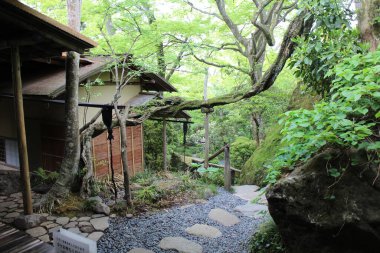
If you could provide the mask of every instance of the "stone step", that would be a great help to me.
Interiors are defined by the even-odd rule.
[[[223,234],[218,230],[220,229],[215,228],[215,227],[203,224],[196,224],[191,227],[186,228],[185,231],[190,234],[203,237],[216,238],[221,236]]]
[[[147,249],[141,248],[135,248],[127,252],[130,253],[155,253],[152,251]]]
[[[212,209],[208,215],[209,218],[225,226],[232,226],[240,222],[240,219],[236,216],[235,215],[230,213],[223,209],[217,208],[216,209]]]
[[[181,253],[202,253],[203,249],[201,245],[195,242],[189,240],[183,237],[165,237],[160,241],[159,246],[162,249],[167,250],[171,249],[176,250]]]
[[[234,208],[234,211],[239,212],[248,217],[251,217],[256,219],[261,218],[267,214],[268,212],[268,207],[265,205],[263,205],[248,203],[245,205],[241,205]]]

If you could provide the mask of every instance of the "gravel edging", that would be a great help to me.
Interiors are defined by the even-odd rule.
[[[247,217],[233,211],[233,207],[246,204],[247,202],[220,188],[217,195],[211,198],[204,204],[198,204],[185,208],[176,207],[153,214],[140,216],[130,219],[123,217],[111,218],[109,228],[102,238],[98,242],[98,253],[106,253],[127,252],[133,248],[145,248],[153,251],[156,253],[175,253],[178,251],[170,250],[163,250],[158,247],[160,240],[169,236],[180,236],[198,243],[203,246],[203,253],[247,253],[249,239],[263,219],[255,219]],[[221,208],[238,216],[241,222],[231,227],[226,227],[208,218],[208,214],[212,208]],[[197,223],[204,224],[216,227],[222,232],[222,236],[214,239],[197,237],[189,234],[184,230],[189,227]]]

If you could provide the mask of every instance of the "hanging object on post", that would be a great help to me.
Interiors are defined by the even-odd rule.
[[[103,107],[102,110],[102,118],[103,122],[107,128],[108,132],[108,140],[112,140],[113,138],[112,121],[112,108],[110,107]]]
[[[183,125],[183,144],[186,145],[186,138],[188,130],[188,126],[189,127],[187,122],[184,122]]]

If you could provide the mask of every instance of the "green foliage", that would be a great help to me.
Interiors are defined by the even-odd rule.
[[[250,253],[282,253],[286,251],[282,243],[281,237],[276,226],[276,225],[272,219],[269,219],[261,225],[250,241],[249,246],[250,244]]]
[[[90,200],[86,199],[83,203],[82,208],[83,211],[93,211],[94,208],[97,202],[96,200]]]
[[[45,170],[42,168],[38,168],[37,170],[32,173],[36,176],[36,179],[37,183],[48,184],[52,184],[58,179],[59,175],[59,173],[54,171],[54,172],[49,171]]]
[[[298,46],[290,61],[289,66],[296,69],[294,73],[297,77],[301,77],[307,86],[323,96],[328,95],[331,87],[331,82],[335,77],[330,75],[326,75],[330,70],[344,58],[352,56],[363,51],[359,43],[359,33],[355,30],[351,29],[349,20],[352,14],[345,5],[345,1],[323,0],[324,1],[306,0],[302,2],[301,7],[309,10],[311,14],[309,18],[313,17],[315,20],[315,25],[312,33],[307,36],[296,39]]]
[[[206,169],[203,167],[200,168],[196,171],[200,174],[201,178],[202,181],[208,184],[212,184],[220,186],[223,186],[224,184],[224,170],[220,168],[208,167],[210,168]]]
[[[268,182],[274,182],[280,173],[280,168],[288,168],[292,169],[298,162],[304,162],[326,145],[332,145],[344,148],[357,148],[361,147],[368,148],[376,148],[376,144],[368,144],[368,139],[374,134],[375,128],[379,123],[376,115],[380,108],[380,81],[379,77],[380,69],[380,50],[365,55],[359,54],[346,59],[335,67],[328,75],[334,75],[333,85],[332,89],[333,95],[326,101],[322,101],[315,105],[314,110],[307,110],[303,109],[294,111],[287,112],[282,120],[284,124],[282,134],[284,135],[283,142],[285,146],[279,153],[271,168],[271,172],[268,176]],[[338,175],[333,170],[331,175]]]
[[[254,141],[245,137],[237,137],[235,141],[231,144],[231,158],[232,166],[236,168],[241,169],[246,161],[249,159],[256,148],[256,145]]]
[[[151,186],[146,186],[140,189],[135,193],[135,197],[136,199],[144,202],[153,203],[157,201],[161,198],[161,193],[158,188],[154,185],[149,185]]]

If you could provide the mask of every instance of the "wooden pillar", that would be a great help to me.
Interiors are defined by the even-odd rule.
[[[166,118],[164,118],[163,123],[163,165],[165,172],[167,169],[167,123]]]
[[[231,177],[230,160],[230,149],[229,145],[225,145],[225,157],[224,174],[224,187],[226,190],[230,190],[231,188]]]
[[[209,151],[210,147],[209,138],[209,113],[207,112],[206,111],[204,120],[205,138],[205,144],[204,163],[204,167],[206,170],[209,166]],[[203,100],[206,102],[208,98],[207,90],[208,80],[208,68],[205,69],[204,89],[204,93]]]
[[[25,122],[23,104],[22,84],[21,75],[20,53],[18,47],[12,47],[11,51],[12,73],[12,79],[14,91],[14,99],[16,118],[17,126],[18,146],[20,166],[20,170],[22,186],[22,190],[24,211],[24,215],[32,214],[33,211],[32,206],[32,201],[30,179],[29,171],[29,167],[26,135],[25,126]]]

